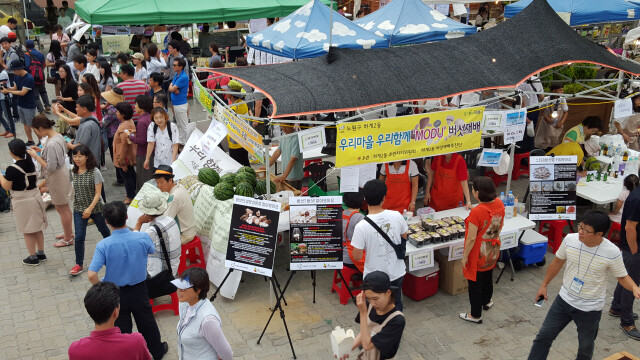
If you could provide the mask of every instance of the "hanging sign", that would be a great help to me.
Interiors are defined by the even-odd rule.
[[[390,118],[338,124],[337,131],[336,167],[341,167],[366,163],[379,163],[406,160],[414,158],[458,152],[478,148],[481,140],[481,124],[483,116],[484,107],[469,108]]]
[[[226,267],[271,277],[277,239],[277,231],[280,212],[280,204],[272,201],[259,200],[247,197],[234,196],[230,230],[225,263]]]
[[[246,121],[238,116],[235,112],[224,106],[218,103],[215,103],[214,112],[214,118],[218,121],[226,125],[228,130],[228,134],[235,142],[239,144],[261,163],[265,163],[265,154],[262,136]]]
[[[493,134],[496,133],[504,132],[504,123],[503,119],[504,111],[485,111],[483,119],[482,128],[483,133]]]
[[[218,145],[227,135],[227,129],[225,125],[213,119],[210,124],[208,129],[202,137],[200,138],[199,143],[205,152],[209,157],[214,157],[214,150]]]
[[[304,130],[297,133],[299,142],[299,147],[301,153],[326,146],[325,126],[319,126]]]
[[[509,144],[517,142],[523,140],[526,127],[526,120],[527,108],[510,111],[505,112],[504,116],[505,118],[505,122],[504,145]]]
[[[290,213],[290,253],[291,257],[290,270],[309,270],[342,269],[343,265],[342,196],[325,196],[323,197],[289,197]]]
[[[633,106],[632,99],[630,98],[625,98],[627,99],[623,99],[615,101],[614,110],[614,118],[617,119],[624,118],[633,115]]]
[[[215,102],[214,98],[201,83],[200,81],[193,81],[193,97],[198,100],[198,101],[209,114],[209,115],[213,115],[213,110]],[[196,72],[193,72],[195,78],[197,78]]]
[[[495,167],[499,166],[501,158],[502,158],[504,151],[500,149],[488,149],[484,148],[482,152],[480,158],[477,165],[480,166],[491,167]]]
[[[542,156],[530,158],[530,182],[531,204],[529,215],[529,219],[534,220],[576,220],[576,186],[577,156],[573,155],[571,156]]]

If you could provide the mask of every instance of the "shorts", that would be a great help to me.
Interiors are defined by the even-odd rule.
[[[36,108],[30,109],[25,108],[18,106],[18,116],[21,123],[28,126],[32,126],[32,121],[36,114]]]

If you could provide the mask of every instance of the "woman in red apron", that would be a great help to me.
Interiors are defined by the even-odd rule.
[[[400,161],[393,162],[390,167],[388,163],[384,164],[384,174],[381,173],[379,179],[386,182],[387,192],[383,205],[384,209],[397,211],[401,213],[406,210],[413,212],[415,209],[415,205],[418,188],[417,166],[411,160],[407,160],[404,164]],[[412,173],[411,169],[412,164],[415,168]]]
[[[446,154],[446,155],[434,157],[427,169],[428,173],[427,188],[425,192],[424,204],[429,206],[437,211],[441,211],[456,208],[466,199],[465,205],[469,210],[471,207],[470,195],[468,185],[468,172],[465,161],[459,154]]]

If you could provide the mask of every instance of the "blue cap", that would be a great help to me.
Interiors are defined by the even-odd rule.
[[[35,46],[34,41],[32,40],[28,40],[25,42],[25,46],[28,48],[34,48]]]

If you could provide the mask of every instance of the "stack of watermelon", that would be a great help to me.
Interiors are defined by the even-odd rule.
[[[204,186],[212,186],[215,198],[222,201],[232,199],[234,195],[249,197],[254,197],[254,195],[263,195],[267,193],[267,184],[265,180],[258,181],[255,170],[248,166],[243,166],[235,173],[230,173],[220,176],[216,170],[209,168],[200,168],[197,178],[195,176],[189,177],[188,186],[196,182]],[[276,193],[276,186],[274,182],[269,181],[270,193]]]

